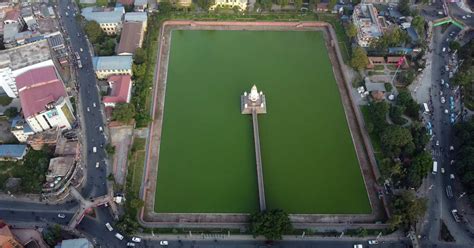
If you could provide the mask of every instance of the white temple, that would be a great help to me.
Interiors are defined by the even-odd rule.
[[[251,114],[253,109],[255,109],[257,114],[262,114],[266,113],[266,105],[265,96],[262,91],[258,92],[256,85],[253,85],[249,94],[248,95],[246,91],[241,97],[241,110],[242,114]]]

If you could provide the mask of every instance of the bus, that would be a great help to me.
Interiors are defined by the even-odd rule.
[[[437,174],[438,165],[437,161],[433,161],[433,169],[432,174]]]
[[[427,103],[423,103],[424,109],[424,113],[427,114],[430,112],[429,108]]]

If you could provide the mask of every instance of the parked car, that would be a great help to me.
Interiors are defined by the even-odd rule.
[[[64,219],[66,217],[65,214],[60,214],[62,213],[58,214],[58,218]]]
[[[127,244],[127,247],[135,247],[135,243],[131,242],[127,242],[126,246]]]
[[[119,233],[116,233],[115,236],[117,239],[122,240],[124,239],[124,236]]]
[[[454,180],[455,178],[454,174],[450,174],[450,179]]]
[[[441,97],[440,101],[441,99],[441,103],[443,103],[443,105],[446,101],[445,97]]]
[[[375,245],[380,243],[376,240],[369,240],[368,243],[370,245]]]
[[[163,246],[168,246],[168,241],[162,240],[161,242],[160,240],[160,245]]]
[[[107,222],[105,225],[106,227],[109,231],[113,231],[113,229],[111,225],[109,225],[111,224]]]
[[[139,243],[140,241],[141,243],[141,238],[137,237],[132,237],[132,241],[135,242]]]
[[[453,197],[452,188],[449,184],[446,188],[446,193],[448,198],[452,198]]]
[[[460,218],[458,214],[458,210],[456,209],[452,209],[451,212],[455,221],[458,222],[460,222]]]

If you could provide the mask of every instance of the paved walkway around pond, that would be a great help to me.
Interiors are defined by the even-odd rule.
[[[211,214],[155,213],[154,208],[161,135],[165,97],[166,85],[171,38],[171,30],[264,30],[287,31],[323,31],[327,48],[343,103],[344,109],[349,127],[368,193],[372,210],[371,214],[337,214],[333,215],[321,214],[291,214],[290,218],[298,228],[311,228],[323,223],[327,226],[343,226],[347,228],[363,225],[367,228],[380,225],[373,223],[384,218],[386,207],[383,200],[378,199],[376,191],[380,188],[376,180],[379,174],[368,135],[364,127],[362,116],[350,94],[351,85],[345,72],[345,68],[336,38],[335,32],[330,24],[323,22],[211,22],[183,20],[181,21],[167,21],[161,27],[159,39],[159,51],[157,55],[157,68],[155,72],[154,97],[152,108],[152,121],[150,125],[144,176],[140,197],[145,201],[145,206],[140,213],[139,220],[142,225],[148,227],[207,227],[246,228],[248,221],[249,214]]]
[[[263,172],[261,154],[260,143],[259,134],[258,117],[255,107],[252,111],[252,119],[254,134],[255,151],[256,161],[257,177],[258,183],[259,199],[260,211],[265,211],[266,209],[265,194],[264,185]]]

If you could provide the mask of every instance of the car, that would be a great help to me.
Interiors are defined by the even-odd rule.
[[[90,112],[90,108],[88,106],[87,108],[87,112]]]
[[[65,12],[65,15],[68,16],[68,12]]]
[[[113,229],[111,225],[109,225],[111,224],[107,222],[105,225],[106,227],[109,231],[113,231]]]
[[[441,103],[443,103],[443,105],[446,101],[445,97],[441,97],[440,101],[441,99]]]
[[[440,82],[442,85],[445,83],[444,79],[441,79]]]
[[[62,213],[58,214],[58,218],[64,219],[66,217],[65,214],[60,214]]]
[[[93,150],[93,153],[96,153],[97,152],[97,148],[94,146],[92,150]]]
[[[93,107],[96,107],[96,103],[94,101],[93,103]]]
[[[471,15],[467,14],[469,15],[466,15],[467,18],[471,18]]]
[[[137,237],[132,237],[132,241],[137,243],[141,242],[141,238]]]
[[[455,178],[454,174],[450,174],[450,179],[454,180]]]
[[[455,162],[455,160],[451,160],[450,163],[450,165],[453,165]]]
[[[445,173],[445,169],[443,168],[441,168],[441,173],[444,174]]]
[[[127,247],[135,247],[135,243],[129,242],[127,242],[126,246],[127,244]]]
[[[163,246],[168,246],[168,241],[164,240],[162,240],[161,242],[160,240],[160,245]]]
[[[446,188],[446,193],[448,198],[452,198],[453,197],[452,190],[451,186],[449,184]]]
[[[363,248],[363,245],[361,244],[354,244],[353,248]]]
[[[374,245],[379,244],[378,240],[369,240],[368,243],[370,245]]]
[[[462,16],[462,19],[467,19],[466,16]]]
[[[449,110],[447,109],[445,109],[444,112],[445,114],[449,114]]]
[[[100,164],[99,162],[96,162],[96,166],[94,167],[99,168]]]
[[[436,146],[439,146],[439,140],[436,140]]]
[[[116,233],[115,236],[117,239],[122,240],[124,239],[124,236],[119,233]]]
[[[103,130],[102,126],[99,126],[99,131],[102,132],[103,132]]]
[[[458,214],[458,210],[456,209],[452,209],[451,212],[453,216],[453,218],[454,218],[456,222],[460,222],[460,219]]]
[[[449,149],[450,151],[454,151],[454,146],[451,145]]]
[[[83,52],[83,50],[84,49],[80,48],[80,52]]]

